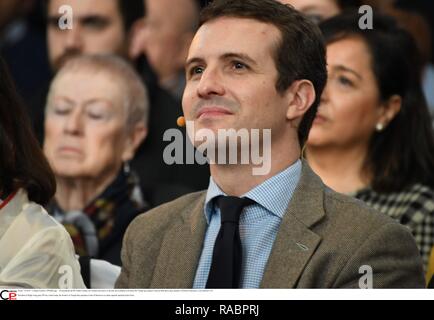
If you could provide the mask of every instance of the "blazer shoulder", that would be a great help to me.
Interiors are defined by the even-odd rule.
[[[370,266],[374,273],[375,279],[374,288],[408,287],[421,287],[422,265],[417,247],[410,230],[385,214],[370,207],[361,201],[346,195],[340,194],[330,189],[325,186],[323,205],[325,213],[324,219],[314,227],[314,231],[321,236],[321,244],[312,262],[312,275],[328,269],[328,274],[322,278],[320,286],[324,285],[332,287],[359,287],[360,266]],[[395,267],[400,264],[400,268]],[[311,282],[308,286],[313,286]]]
[[[388,216],[372,208],[362,201],[347,195],[338,193],[327,187],[324,188],[324,207],[328,220],[334,225],[339,225],[341,231],[345,230],[349,227],[352,227],[348,231],[352,233],[354,237],[360,230],[360,236],[366,235],[366,231],[369,233],[379,229],[386,224],[394,224],[399,225],[399,223]]]
[[[173,223],[178,221],[185,215],[188,217],[193,211],[194,207],[204,200],[205,198],[206,191],[199,191],[182,196],[172,201],[165,203],[139,215],[133,220],[128,228],[131,236],[135,234],[143,234],[147,233],[151,234],[154,232],[158,232],[166,228]]]

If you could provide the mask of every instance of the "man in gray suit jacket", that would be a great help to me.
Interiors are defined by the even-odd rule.
[[[122,272],[116,283],[117,288],[402,288],[424,287],[422,264],[417,248],[410,232],[389,218],[368,208],[363,203],[330,190],[299,156],[316,113],[326,78],[325,51],[318,28],[294,10],[273,0],[215,0],[202,14],[200,27],[191,45],[186,65],[187,82],[183,100],[184,116],[194,127],[188,134],[198,149],[204,150],[210,161],[211,178],[208,190],[188,195],[156,208],[137,218],[129,227],[124,239],[122,253]],[[263,135],[238,144],[234,151],[241,151],[235,162],[227,160],[232,150],[226,143],[229,139],[242,140],[238,134],[244,129],[251,133],[258,129]],[[265,170],[255,171],[254,151],[262,149]],[[252,152],[250,162],[242,161],[246,144]],[[214,137],[203,142],[204,132]],[[221,132],[230,132],[226,137]]]

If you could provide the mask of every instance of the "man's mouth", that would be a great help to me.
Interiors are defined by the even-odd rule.
[[[218,117],[228,115],[232,115],[233,113],[229,110],[227,108],[219,107],[203,107],[198,111],[197,115],[197,119],[200,119]]]

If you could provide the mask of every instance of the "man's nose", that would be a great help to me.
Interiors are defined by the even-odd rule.
[[[73,29],[69,30],[67,30],[65,36],[66,38],[65,43],[66,49],[71,50],[78,51],[82,50],[83,42],[79,26],[76,24],[74,24]]]
[[[221,96],[225,94],[225,89],[223,81],[223,77],[218,69],[214,69],[207,67],[203,72],[198,85],[197,89],[198,97],[205,98],[213,95],[217,95]]]

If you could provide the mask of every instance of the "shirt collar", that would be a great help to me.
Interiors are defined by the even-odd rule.
[[[295,162],[295,163],[252,189],[243,195],[242,197],[250,198],[273,214],[280,218],[283,218],[301,175],[302,164],[300,159]],[[211,216],[214,212],[213,203],[213,199],[219,196],[226,196],[226,195],[211,177],[206,196],[204,212],[208,223],[210,222]]]

